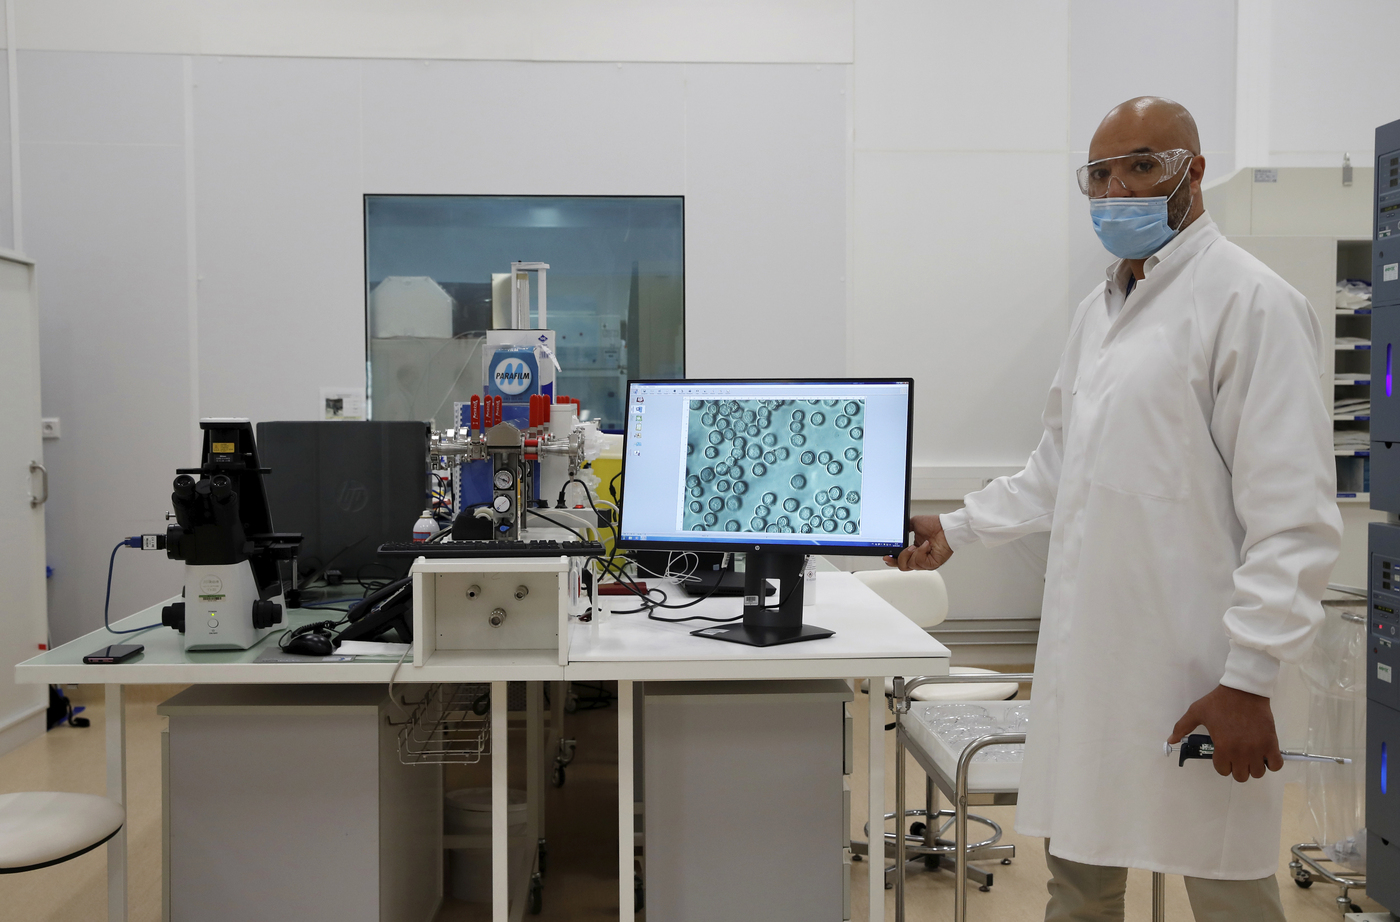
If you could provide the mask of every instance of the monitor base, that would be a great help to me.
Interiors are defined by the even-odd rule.
[[[834,631],[811,625],[801,625],[794,627],[758,627],[741,624],[730,627],[715,627],[703,628],[690,632],[694,636],[724,641],[762,647],[827,638],[834,635]]]

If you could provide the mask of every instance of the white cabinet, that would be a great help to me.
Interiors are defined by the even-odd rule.
[[[44,732],[47,694],[44,685],[17,685],[14,680],[14,665],[37,654],[47,639],[44,506],[48,483],[42,462],[38,321],[34,265],[22,257],[0,250],[0,754]]]

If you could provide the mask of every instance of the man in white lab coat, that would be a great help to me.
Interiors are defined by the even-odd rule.
[[[1099,238],[1119,259],[1077,310],[1044,413],[1044,435],[1023,471],[966,497],[963,510],[914,518],[915,544],[887,562],[904,569],[936,568],[967,543],[993,545],[1041,530],[1052,535],[1016,829],[1045,838],[1051,877],[1047,920],[1122,920],[1127,867],[1184,875],[1196,920],[1283,922],[1276,880],[1281,820],[1281,760],[1270,703],[1282,661],[1298,661],[1307,650],[1322,619],[1320,600],[1341,543],[1329,417],[1319,384],[1320,323],[1303,296],[1244,250],[1225,240],[1204,209],[1200,187],[1205,164],[1193,118],[1177,103],[1147,96],[1111,110],[1097,130],[1079,178]],[[1162,748],[1203,726],[1216,743],[1214,759],[1178,765]]]

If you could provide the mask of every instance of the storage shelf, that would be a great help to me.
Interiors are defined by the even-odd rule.
[[[1371,344],[1368,340],[1363,342],[1335,342],[1334,347],[1336,351],[1369,351],[1371,348]]]
[[[1369,414],[1365,415],[1334,414],[1332,417],[1333,421],[1369,421],[1370,417]]]
[[[1360,385],[1369,385],[1371,382],[1371,377],[1369,373],[1361,373],[1353,374],[1342,373],[1334,375],[1333,385],[1347,385],[1351,386]]]
[[[1369,504],[1369,493],[1357,493],[1353,494],[1343,493],[1337,494],[1337,502],[1360,503],[1364,502]]]
[[[1335,457],[1370,457],[1369,450],[1334,450]]]
[[[1336,315],[1343,316],[1350,316],[1369,315],[1373,312],[1371,306],[1354,308],[1335,308]]]

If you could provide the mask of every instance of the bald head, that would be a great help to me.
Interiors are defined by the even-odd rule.
[[[1186,108],[1171,100],[1160,97],[1143,96],[1128,100],[1112,109],[1104,118],[1093,136],[1089,151],[1089,161],[1136,152],[1186,149],[1199,156],[1201,149],[1198,130],[1194,119]]]

